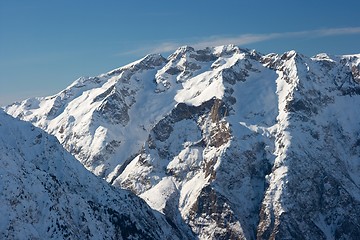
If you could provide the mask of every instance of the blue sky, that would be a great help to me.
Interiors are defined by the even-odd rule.
[[[273,52],[280,53],[293,49],[309,56],[322,52],[333,54],[341,54],[360,53],[360,23],[359,18],[360,0],[338,1],[288,1],[282,0],[274,1],[206,0],[158,1],[72,0],[0,0],[0,106],[34,96],[45,96],[54,94],[65,88],[80,76],[95,76],[134,61],[149,53],[161,53],[166,56],[180,46],[189,45],[199,48],[212,45],[233,44],[267,53]]]

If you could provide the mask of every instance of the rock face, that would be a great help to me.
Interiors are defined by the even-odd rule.
[[[0,191],[0,211],[1,215],[0,226],[0,239],[7,239],[158,239],[183,239],[187,236],[177,229],[172,227],[165,217],[149,208],[144,201],[126,190],[115,189],[89,172],[72,156],[67,152],[63,148],[54,137],[28,123],[17,120],[0,111],[0,157],[1,163],[0,174],[1,178]]]
[[[310,58],[292,51],[280,55],[272,54],[265,55],[230,45],[199,50],[188,47],[180,48],[166,59],[158,55],[150,55],[136,62],[94,78],[81,78],[59,94],[50,97],[30,99],[4,108],[9,114],[31,122],[57,137],[64,147],[78,159],[84,166],[116,187],[127,188],[141,197],[153,208],[162,212],[182,232],[191,238],[213,239],[354,239],[360,235],[360,107],[360,87],[359,83],[360,55],[342,56],[331,56],[320,54]]]

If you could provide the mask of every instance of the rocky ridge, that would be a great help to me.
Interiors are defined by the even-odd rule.
[[[336,56],[320,54],[310,58],[291,50],[283,54],[262,54],[230,45],[198,50],[188,47],[181,47],[166,59],[159,55],[149,55],[136,62],[94,78],[81,78],[62,92],[51,97],[30,99],[6,107],[6,111],[12,115],[31,122],[57,137],[64,147],[91,171],[115,186],[127,188],[143,198],[151,207],[164,213],[181,230],[202,239],[274,239],[301,238],[310,239],[353,238],[359,235],[360,228],[359,217],[359,159],[360,113],[357,107],[360,102],[360,55]]]
[[[173,223],[157,212],[152,210],[144,201],[128,191],[114,188],[88,171],[71,155],[60,145],[56,138],[26,122],[20,121],[0,111],[0,157],[2,166],[0,170],[1,181],[0,188],[0,212],[2,216],[0,220],[0,239],[175,239],[184,239],[188,237],[178,229],[173,227]]]

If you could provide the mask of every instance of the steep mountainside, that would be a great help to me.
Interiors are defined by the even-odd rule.
[[[0,189],[0,211],[1,215],[0,224],[0,239],[165,239],[184,238],[179,230],[172,227],[162,215],[148,207],[145,202],[133,194],[125,190],[115,189],[89,172],[72,156],[62,147],[54,137],[28,123],[15,119],[0,110],[0,159],[1,163],[0,174],[1,178]]]
[[[324,53],[311,58],[292,51],[280,55],[274,54],[264,55],[230,45],[199,50],[188,47],[180,48],[166,59],[159,55],[149,55],[136,62],[94,78],[81,78],[63,91],[51,97],[30,99],[6,107],[6,111],[12,115],[31,122],[57,137],[64,147],[90,170],[115,186],[128,188],[143,198],[152,207],[162,212],[176,224],[179,229],[191,233],[188,227],[201,239],[236,239],[301,238],[310,239],[353,238],[360,235],[360,109],[360,55],[330,57]]]

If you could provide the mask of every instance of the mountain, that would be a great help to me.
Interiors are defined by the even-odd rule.
[[[44,98],[33,98],[5,107],[6,111],[13,116],[29,121],[58,138],[61,144],[81,162],[86,168],[115,186],[129,189],[141,197],[153,208],[162,212],[181,230],[203,239],[354,239],[360,235],[360,110],[360,55],[334,56],[319,54],[310,58],[291,50],[283,54],[264,54],[229,45],[196,50],[190,47],[181,47],[166,59],[160,55],[149,55],[136,62],[96,77],[80,78],[67,88],[56,95]]]
[[[0,110],[0,159],[1,163],[0,174],[1,178],[0,189],[0,211],[1,215],[0,226],[0,239],[177,239],[183,239],[185,235],[175,228],[159,213],[152,210],[144,201],[128,191],[114,188],[85,169],[71,154],[64,150],[56,138],[28,123],[15,119]]]

